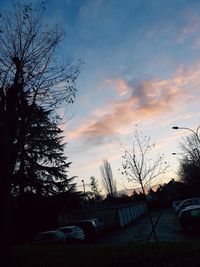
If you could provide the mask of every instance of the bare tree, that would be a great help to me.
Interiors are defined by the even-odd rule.
[[[199,188],[200,182],[200,145],[199,138],[197,138],[196,134],[192,134],[182,139],[180,145],[182,158],[180,160],[179,170],[178,173],[181,180],[186,183],[192,185],[194,185],[196,190],[200,190],[200,186]]]
[[[76,63],[62,63],[55,57],[56,53],[56,49],[65,36],[63,30],[57,25],[50,27],[43,24],[42,19],[45,8],[42,3],[37,9],[30,5],[23,5],[17,1],[13,1],[13,11],[2,13],[0,17],[0,115],[0,161],[1,165],[0,180],[0,214],[2,219],[0,221],[0,245],[0,249],[3,255],[8,258],[8,254],[10,230],[11,214],[9,197],[10,193],[10,185],[11,177],[15,168],[18,155],[20,148],[24,146],[24,142],[28,123],[30,116],[27,107],[33,105],[37,105],[47,110],[54,109],[60,105],[66,103],[73,103],[76,91],[75,82],[79,73],[79,65]]]
[[[124,155],[122,156],[123,160],[122,165],[123,170],[122,173],[126,175],[129,181],[134,183],[134,185],[140,186],[143,194],[144,194],[147,207],[148,214],[152,228],[154,236],[156,242],[157,241],[157,237],[152,218],[149,206],[146,195],[148,190],[155,182],[155,179],[161,176],[166,171],[168,167],[164,161],[164,156],[159,156],[156,158],[152,159],[153,155],[152,156],[152,151],[155,145],[151,142],[151,138],[143,135],[142,133],[138,133],[138,130],[136,130],[133,136],[132,141],[132,147],[124,150]]]
[[[116,187],[116,183],[113,177],[111,166],[107,159],[105,159],[102,166],[100,166],[100,170],[102,178],[103,185],[107,194],[107,195],[112,197],[116,196],[117,191]]]

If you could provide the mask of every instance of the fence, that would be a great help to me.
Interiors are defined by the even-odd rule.
[[[102,220],[104,222],[105,228],[109,228],[114,226],[123,227],[133,222],[144,214],[146,213],[147,209],[146,203],[144,202],[137,202],[135,203],[128,204],[122,205],[115,205],[107,207],[96,208],[92,208],[88,209],[84,208],[80,210],[69,213],[60,213],[58,216],[58,225],[61,226],[65,225],[70,223],[70,221],[78,219],[85,219],[98,218]]]
[[[129,224],[133,222],[144,214],[146,213],[147,209],[146,203],[142,202],[143,203],[138,203],[138,204],[125,207],[122,207],[118,208],[118,223],[120,227],[124,227],[124,226]]]

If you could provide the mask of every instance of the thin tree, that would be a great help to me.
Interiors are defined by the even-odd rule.
[[[116,183],[113,177],[111,166],[107,159],[105,159],[102,166],[100,166],[100,170],[102,178],[102,182],[105,190],[107,194],[109,197],[113,197],[116,196],[117,191],[116,187]]]
[[[145,198],[145,201],[147,205],[147,210],[155,240],[157,242],[157,235],[155,230],[149,205],[147,198],[147,192],[155,182],[156,178],[162,176],[166,171],[168,167],[164,161],[164,156],[159,156],[153,159],[152,158],[152,151],[155,146],[151,141],[151,138],[143,135],[142,133],[139,133],[137,128],[132,139],[132,147],[127,149],[124,148],[124,155],[121,157],[123,158],[122,165],[123,170],[122,173],[126,175],[129,182],[131,182],[135,185],[140,186],[143,194]]]
[[[101,190],[99,188],[98,180],[93,176],[91,176],[90,179],[90,184],[91,192],[93,193],[95,201],[98,202],[101,200],[101,196],[100,194]]]
[[[45,8],[42,3],[38,9],[29,4],[24,6],[20,2],[14,1],[12,11],[2,13],[0,19],[0,117],[0,160],[1,164],[0,181],[0,213],[1,217],[0,224],[0,249],[5,261],[9,259],[11,223],[10,194],[11,178],[15,169],[19,152],[24,145],[25,136],[26,134],[25,130],[31,114],[27,111],[27,106],[37,105],[47,110],[50,108],[54,109],[65,102],[66,104],[73,103],[76,91],[75,82],[79,73],[79,65],[76,63],[63,62],[55,57],[56,53],[56,49],[65,36],[63,30],[57,25],[50,27],[43,24],[42,18]]]

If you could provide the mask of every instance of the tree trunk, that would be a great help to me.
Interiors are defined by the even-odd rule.
[[[7,266],[5,267],[10,266],[11,256],[11,208],[10,189],[10,185],[9,164],[9,154],[8,147],[9,149],[8,141],[8,137],[4,134],[1,135],[0,152],[0,161],[1,165],[0,174],[0,224],[0,250],[2,254],[1,257],[0,264],[2,267]]]
[[[12,246],[11,237],[12,228],[11,205],[11,179],[15,166],[17,154],[14,144],[16,140],[17,114],[18,98],[18,94],[20,89],[20,85],[16,81],[19,75],[19,71],[17,69],[14,84],[7,90],[6,94],[2,94],[3,98],[0,99],[1,104],[0,109],[1,113],[0,128],[0,162],[1,166],[0,173],[0,250],[2,254],[0,261],[0,266],[10,266]]]
[[[155,228],[152,217],[148,201],[146,195],[143,184],[142,182],[141,185],[142,191],[145,197],[145,201],[147,206],[147,210],[148,216],[150,220],[152,231],[152,232],[154,236],[155,242],[159,241],[158,240]]]

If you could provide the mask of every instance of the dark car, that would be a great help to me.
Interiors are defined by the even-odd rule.
[[[77,221],[73,221],[73,225],[77,225],[78,226],[82,229],[83,229],[83,230],[85,234],[86,240],[93,239],[96,237],[99,232],[99,230],[97,226],[93,220],[75,220]]]
[[[200,198],[198,197],[194,198],[188,199],[183,200],[180,204],[176,206],[175,211],[176,214],[178,215],[180,211],[184,209],[189,206],[195,205],[199,205],[200,203]]]
[[[103,221],[99,218],[90,218],[92,219],[89,219],[93,221],[100,232],[103,230],[104,230],[104,225]]]
[[[65,236],[62,232],[57,230],[52,230],[54,231],[49,231],[41,232],[34,236],[34,238],[32,240],[32,244],[61,244],[65,243]]]
[[[178,217],[179,217],[180,224],[182,228],[186,230],[187,229],[190,227],[192,227],[196,229],[199,229],[200,227],[200,205],[195,205],[187,207],[180,212]]]
[[[65,234],[66,242],[75,241],[81,241],[85,239],[85,235],[83,230],[80,227],[76,226],[64,226],[66,227],[61,227],[57,229]]]

